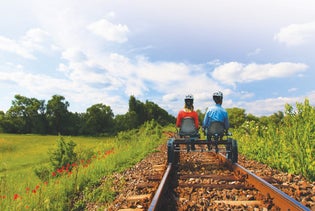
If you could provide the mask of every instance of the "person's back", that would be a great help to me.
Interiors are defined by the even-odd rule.
[[[199,123],[198,114],[195,110],[194,112],[193,101],[193,96],[191,95],[187,95],[185,98],[185,104],[184,108],[179,111],[178,113],[176,122],[176,126],[180,128],[183,120],[185,118],[191,117],[194,121],[195,127],[197,130],[199,127]]]
[[[203,126],[201,126],[205,129],[208,129],[212,121],[213,122],[222,122],[226,131],[229,129],[229,125],[228,114],[226,110],[222,107],[223,95],[223,93],[219,91],[213,94],[213,100],[214,100],[216,104],[215,105],[208,108],[205,115],[203,122]]]
[[[193,96],[188,94],[185,98],[185,103],[184,108],[179,111],[176,122],[176,125],[179,129],[179,136],[182,137],[189,137],[193,138],[200,137],[198,132],[199,128],[199,123],[198,114],[195,110],[194,112],[193,100]],[[191,146],[191,150],[195,151],[195,145],[192,141]]]

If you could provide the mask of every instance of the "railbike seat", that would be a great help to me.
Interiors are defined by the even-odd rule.
[[[211,122],[207,130],[207,137],[223,137],[225,133],[225,127],[223,123],[223,122],[218,121],[215,121]]]
[[[195,127],[195,123],[194,119],[190,117],[187,117],[182,119],[181,126],[179,132],[179,136],[182,137],[188,136],[193,137],[199,137],[198,129]]]

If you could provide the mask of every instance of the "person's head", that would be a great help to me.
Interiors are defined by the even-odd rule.
[[[191,110],[193,110],[193,101],[194,99],[192,94],[189,94],[185,96],[185,101],[184,99],[185,103],[185,108],[187,108]]]
[[[216,91],[218,92],[214,92],[213,95],[213,100],[214,100],[216,104],[222,104],[223,98],[223,93],[220,91]]]

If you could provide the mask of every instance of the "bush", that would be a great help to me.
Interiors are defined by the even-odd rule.
[[[51,152],[50,153],[50,161],[55,171],[56,170],[66,167],[67,166],[70,168],[67,170],[71,171],[72,166],[70,165],[73,164],[77,161],[77,155],[74,151],[76,144],[71,140],[68,142],[65,141],[63,137],[59,137],[57,150],[56,148],[55,151]]]

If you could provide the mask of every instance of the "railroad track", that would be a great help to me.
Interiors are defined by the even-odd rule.
[[[209,152],[205,149],[205,146],[200,145],[195,152],[188,152],[183,145],[181,149],[175,153],[174,163],[166,164],[166,151],[165,146],[156,152],[158,154],[136,166],[131,171],[119,176],[127,183],[133,182],[133,185],[127,185],[123,193],[120,194],[115,202],[107,210],[131,211],[160,210],[232,210],[307,210],[311,210],[276,188],[281,182],[275,179],[270,176],[258,177],[238,164],[233,164],[221,154],[217,153],[213,150]],[[121,180],[117,177],[117,181]]]
[[[165,172],[148,208],[143,210],[239,210],[311,210],[281,191],[271,184],[273,182],[278,182],[269,177],[261,178],[255,175],[238,164],[233,164],[227,160],[223,154],[212,151],[208,152],[200,146],[200,152],[188,152],[182,149],[176,155],[176,161],[167,165]]]

